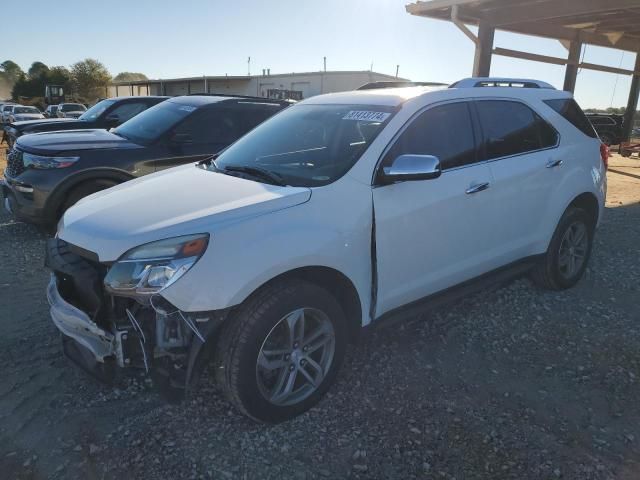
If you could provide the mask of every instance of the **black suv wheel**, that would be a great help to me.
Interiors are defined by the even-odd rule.
[[[584,209],[570,207],[564,213],[555,231],[547,251],[543,259],[533,270],[532,277],[537,284],[547,289],[560,290],[572,287],[581,279],[587,267],[591,252],[595,226],[593,221]]]

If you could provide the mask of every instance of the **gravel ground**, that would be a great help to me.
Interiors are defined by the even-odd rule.
[[[397,328],[376,330],[351,349],[336,385],[317,407],[291,422],[271,427],[254,424],[231,409],[212,383],[205,382],[191,400],[175,405],[164,403],[144,376],[129,377],[116,389],[106,389],[72,367],[61,354],[58,334],[48,318],[44,289],[49,274],[43,268],[43,237],[31,226],[11,222],[6,213],[0,213],[0,470],[6,479],[319,478],[548,479],[640,479],[640,310],[638,306],[640,271],[640,161],[618,159],[610,178],[610,206],[597,237],[592,263],[584,280],[573,290],[560,293],[542,292],[525,279],[471,297],[454,306],[424,313],[422,320]]]

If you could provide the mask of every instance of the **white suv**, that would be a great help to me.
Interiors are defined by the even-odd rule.
[[[451,298],[474,278],[530,268],[537,283],[556,290],[573,286],[585,271],[605,201],[607,152],[571,95],[534,80],[466,79],[444,89],[418,87],[338,93],[313,97],[284,110],[210,160],[161,172],[91,195],[66,212],[56,238],[49,241],[47,263],[54,272],[48,290],[52,319],[63,334],[65,352],[88,371],[108,379],[118,367],[138,366],[151,372],[168,393],[190,388],[206,359],[214,357],[217,379],[231,401],[245,414],[260,421],[275,422],[291,418],[315,404],[332,384],[347,349],[362,327],[392,317],[394,312],[446,294]]]

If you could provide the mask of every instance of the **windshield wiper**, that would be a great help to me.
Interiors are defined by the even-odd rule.
[[[282,177],[278,174],[258,167],[237,165],[230,165],[220,168],[216,166],[220,172],[237,172],[246,174],[255,177],[261,178],[269,183],[280,186],[286,186],[286,183]]]

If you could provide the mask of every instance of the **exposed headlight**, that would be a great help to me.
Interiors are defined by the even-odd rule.
[[[209,238],[209,234],[195,234],[197,235],[182,236],[154,242],[137,247],[124,254],[110,269],[104,281],[107,291],[120,296],[146,297],[156,293],[172,284],[184,275],[199,259],[207,248]]]
[[[65,168],[72,165],[79,160],[79,157],[73,157],[69,156],[63,157],[51,157],[35,155],[30,153],[24,152],[23,155],[24,168],[46,169]]]

